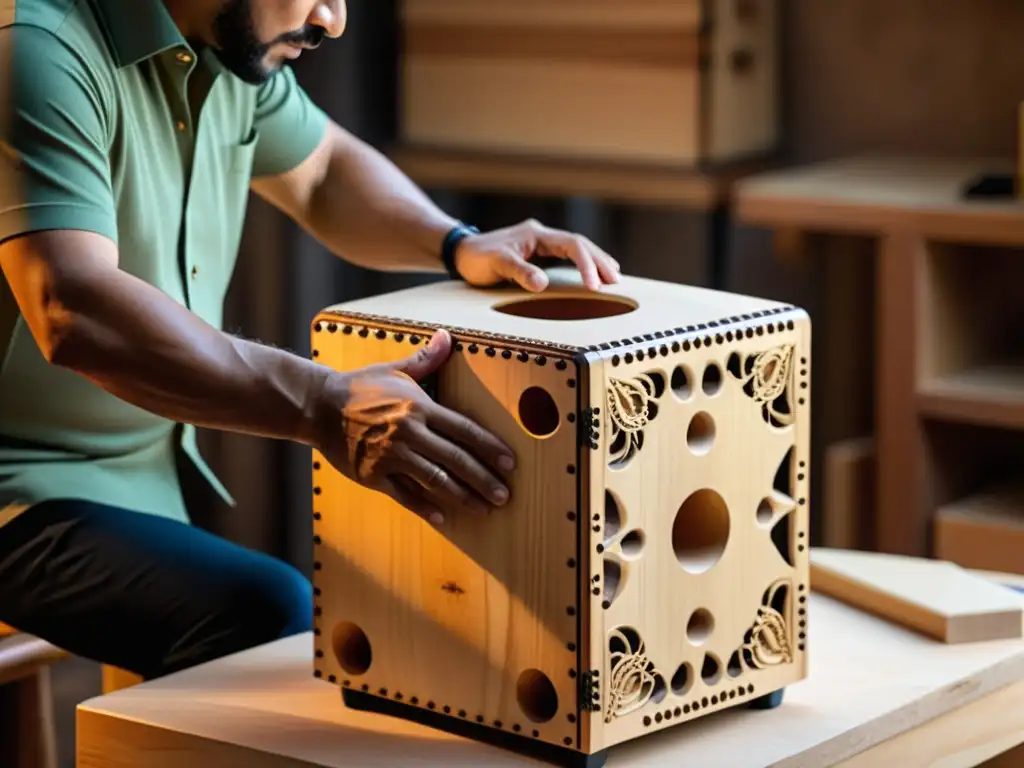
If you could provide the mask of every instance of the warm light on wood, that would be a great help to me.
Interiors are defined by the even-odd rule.
[[[505,440],[518,454],[510,503],[485,518],[452,513],[437,531],[385,496],[357,485],[313,454],[316,605],[316,674],[342,688],[586,754],[726,708],[745,705],[803,678],[806,674],[810,375],[810,320],[803,310],[777,302],[630,277],[596,295],[585,290],[574,270],[551,270],[552,285],[538,296],[517,289],[475,290],[457,282],[443,282],[327,308],[315,318],[311,342],[317,361],[340,371],[405,358],[441,327],[451,331],[458,345],[435,382],[438,402],[469,416]]]

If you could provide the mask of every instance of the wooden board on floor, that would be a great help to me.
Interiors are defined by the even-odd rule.
[[[820,595],[812,595],[810,601],[810,678],[787,689],[784,705],[772,711],[728,710],[612,748],[608,768],[651,768],[669,765],[728,765],[734,768],[813,768],[838,765],[880,745],[911,755],[927,747],[927,722],[943,716],[977,754],[994,755],[1024,741],[1022,724],[999,716],[1000,698],[1011,686],[1024,687],[1024,640],[958,645],[940,643]],[[419,768],[431,766],[488,768],[545,764],[410,723],[343,709],[336,688],[312,677],[312,636],[302,635],[82,703],[78,710],[78,768],[180,768],[297,768],[350,766]],[[951,761],[950,768],[976,763]],[[961,720],[960,711],[975,713]]]
[[[815,548],[811,554],[811,588],[947,643],[965,643],[1000,639],[1021,638],[1024,625],[1024,601],[1015,593],[949,562],[847,550]]]

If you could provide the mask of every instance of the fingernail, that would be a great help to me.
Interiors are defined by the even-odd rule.
[[[440,527],[444,522],[444,518],[442,514],[438,512],[430,513],[429,520],[432,525]]]
[[[504,471],[512,471],[515,465],[514,461],[511,457],[507,456],[500,456],[497,462],[500,469]]]
[[[494,502],[498,504],[504,504],[508,498],[508,492],[504,487],[496,486],[491,491],[491,497]]]

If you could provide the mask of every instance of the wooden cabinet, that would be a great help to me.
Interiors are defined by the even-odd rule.
[[[451,149],[581,159],[656,162],[689,166],[740,159],[774,150],[779,133],[776,0],[514,0],[405,0],[399,8],[403,44],[401,72],[401,143]]]

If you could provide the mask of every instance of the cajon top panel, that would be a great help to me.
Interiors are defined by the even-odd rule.
[[[549,269],[550,286],[536,295],[516,286],[491,289],[474,288],[459,281],[435,283],[330,306],[324,313],[350,317],[363,317],[430,329],[445,328],[454,332],[503,337],[548,348],[578,351],[610,342],[640,339],[645,335],[672,331],[701,324],[738,322],[741,315],[782,309],[787,306],[780,302],[624,275],[619,282],[594,293],[583,286],[581,277],[576,269]]]

